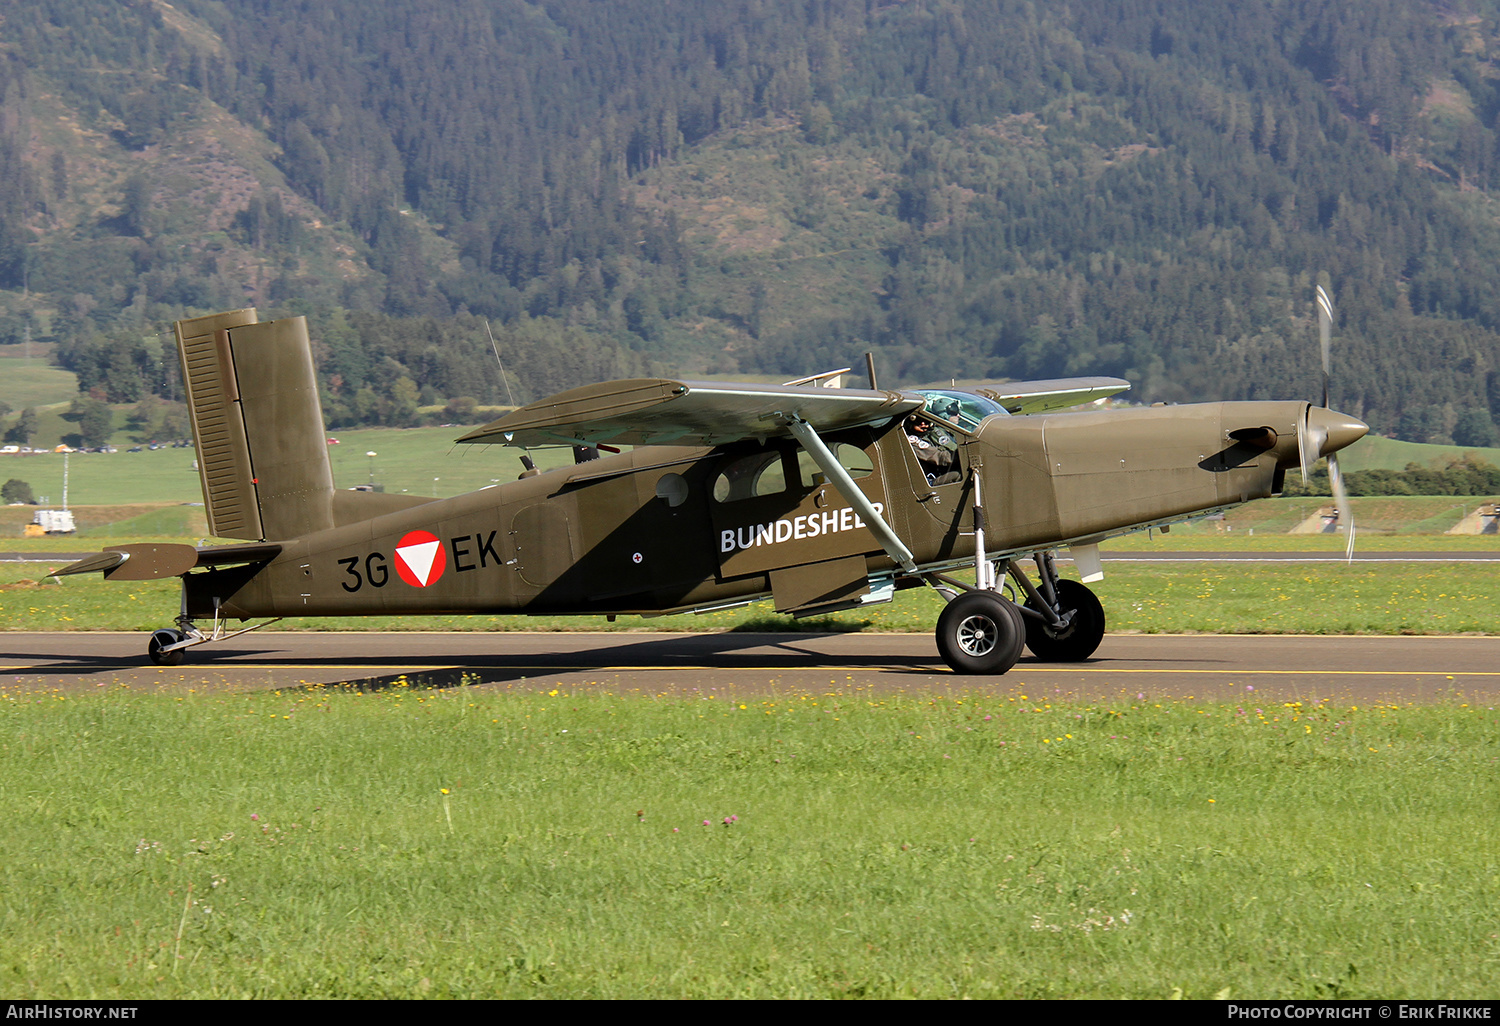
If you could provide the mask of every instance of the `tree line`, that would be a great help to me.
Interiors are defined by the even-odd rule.
[[[45,326],[22,301],[0,303],[0,338],[47,327],[83,390],[120,404],[181,397],[173,362],[147,341],[182,314],[244,305],[244,267],[264,267],[269,304],[314,315],[331,422],[409,424],[420,407],[455,399],[502,403],[503,381],[480,328],[484,320],[518,352],[515,387],[527,394],[612,375],[687,365],[790,376],[848,362],[873,348],[894,381],[1100,373],[1130,377],[1142,401],[1319,395],[1312,286],[1328,283],[1338,302],[1334,404],[1401,438],[1486,445],[1500,418],[1500,229],[1483,210],[1500,183],[1500,75],[1486,53],[1500,34],[1500,14],[1489,0],[1456,0],[1442,10],[1405,2],[1120,0],[1109,4],[831,0],[680,0],[665,19],[659,0],[455,0],[180,0],[190,31],[155,7],[98,0],[38,0],[6,6],[0,74],[0,204],[0,285],[48,304]],[[275,169],[216,238],[197,238],[150,176],[126,175],[113,213],[62,233],[45,230],[82,188],[78,153],[26,151],[50,89],[91,113],[125,151],[145,155],[176,144],[183,125],[220,110],[273,142]],[[859,288],[800,296],[798,272],[781,250],[726,251],[661,188],[674,168],[730,183],[748,159],[723,141],[746,125],[786,123],[797,132],[756,154],[780,192],[778,211]],[[823,168],[833,159],[869,170],[837,192]]]
[[[1472,453],[1446,460],[1441,466],[1424,466],[1411,462],[1401,471],[1377,469],[1349,472],[1343,476],[1347,493],[1352,496],[1446,495],[1463,496],[1500,496],[1500,468]],[[1326,468],[1316,468],[1304,484],[1298,477],[1288,477],[1286,495],[1332,496],[1331,484]]]

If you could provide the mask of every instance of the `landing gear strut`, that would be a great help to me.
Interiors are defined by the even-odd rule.
[[[163,628],[152,633],[148,642],[147,655],[152,663],[159,666],[175,666],[180,664],[187,648],[222,640],[253,631],[277,622],[282,618],[278,617],[237,630],[229,631],[219,613],[218,600],[214,599],[214,618],[211,632],[206,633],[197,627],[193,618],[188,615],[186,582],[184,582],[182,606],[174,628]]]
[[[974,522],[976,587],[970,588],[961,582],[934,573],[927,581],[948,600],[938,620],[936,632],[937,647],[944,660],[956,673],[1002,675],[1015,664],[1025,645],[1026,627],[1021,610],[1001,594],[995,568],[985,552],[985,519],[979,473],[976,468],[971,474],[974,498]],[[955,589],[962,589],[963,593],[955,596]]]
[[[943,574],[929,574],[926,581],[948,600],[937,624],[937,646],[944,660],[956,673],[1001,675],[1011,669],[1026,646],[1038,659],[1050,662],[1076,662],[1086,660],[1100,644],[1105,631],[1105,615],[1095,594],[1080,582],[1058,579],[1051,551],[1034,552],[1039,586],[1034,586],[1014,558],[1006,560],[1003,568],[1013,582],[1014,594],[1025,593],[1025,606],[1019,606],[1002,596],[996,567],[985,552],[985,520],[978,472],[972,474],[975,499],[974,515],[976,587],[971,587]]]

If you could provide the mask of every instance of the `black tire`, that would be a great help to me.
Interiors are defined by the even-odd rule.
[[[174,629],[162,629],[153,632],[148,643],[148,656],[153,664],[161,666],[174,666],[181,663],[185,650],[179,649],[168,653],[161,650],[184,639],[185,635]]]
[[[946,605],[937,623],[936,640],[941,657],[956,673],[1004,675],[1015,663],[1024,649],[1025,629],[1021,612],[1009,601],[990,591],[970,591],[959,596]]]
[[[1076,611],[1067,628],[1057,631],[1042,621],[1029,617],[1025,617],[1026,645],[1039,660],[1050,662],[1078,662],[1086,660],[1097,648],[1105,633],[1105,616],[1099,600],[1087,586],[1073,580],[1059,580],[1058,585],[1058,600],[1061,613],[1066,614],[1070,610]],[[1027,606],[1034,608],[1034,604],[1028,601]]]

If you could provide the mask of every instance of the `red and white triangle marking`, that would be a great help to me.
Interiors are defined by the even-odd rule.
[[[395,551],[399,562],[398,571],[405,570],[400,576],[409,583],[421,587],[427,587],[441,577],[446,567],[446,561],[441,552],[441,542],[428,532],[414,531],[405,536]]]

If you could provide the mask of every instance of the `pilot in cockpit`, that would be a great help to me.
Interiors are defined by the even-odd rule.
[[[937,428],[928,420],[914,415],[907,418],[905,428],[908,440],[929,483],[935,486],[961,481],[961,475],[956,466],[956,442],[946,433]]]

